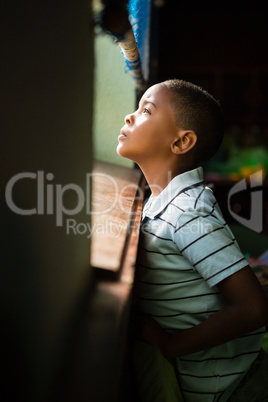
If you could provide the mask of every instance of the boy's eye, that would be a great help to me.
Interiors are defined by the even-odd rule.
[[[144,108],[143,111],[145,113],[151,114],[151,112],[148,108]]]

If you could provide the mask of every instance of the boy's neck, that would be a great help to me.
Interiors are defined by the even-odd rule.
[[[140,166],[141,170],[142,170],[147,182],[149,186],[153,197],[157,196],[164,190],[174,177],[187,171],[190,170],[189,168],[178,166],[175,167],[165,162],[162,166],[157,165],[157,168],[150,166],[146,167],[144,166]]]

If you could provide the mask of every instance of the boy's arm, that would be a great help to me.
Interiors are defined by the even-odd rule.
[[[166,332],[150,317],[145,317],[141,330],[141,336],[143,340],[159,348],[166,357],[174,357],[193,353],[225,343],[231,340],[262,327],[268,322],[268,305],[266,297],[258,280],[250,267],[247,266],[222,281],[217,285],[220,291],[227,301],[227,305],[212,316],[197,326],[181,331],[175,334],[170,334]]]

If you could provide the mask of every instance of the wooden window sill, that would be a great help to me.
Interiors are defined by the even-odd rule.
[[[138,238],[138,229],[140,221],[143,199],[144,180],[140,169],[123,167],[101,162],[95,162],[93,167],[92,184],[92,205],[91,226],[93,235],[91,241],[91,265],[100,278],[109,280],[111,279],[131,283],[133,279],[133,267],[135,263]]]
[[[87,366],[90,372],[94,372],[94,378],[91,382],[87,377],[87,381],[84,385],[86,396],[90,400],[120,400],[119,396],[124,380],[124,362],[127,345],[127,333],[133,281],[134,281],[135,266],[138,242],[138,232],[143,202],[143,190],[145,183],[142,173],[139,169],[118,167],[111,164],[96,162],[93,169],[92,192],[92,212],[102,212],[98,214],[93,213],[91,223],[93,230],[91,245],[91,264],[95,273],[95,285],[90,300],[86,322],[87,332],[85,343],[79,341],[79,346],[83,351],[87,351],[86,355],[91,357],[79,363]]]

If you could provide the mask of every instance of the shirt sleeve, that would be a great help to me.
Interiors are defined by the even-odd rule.
[[[212,215],[202,211],[192,209],[184,212],[180,217],[177,222],[173,240],[176,244],[181,254],[184,256],[206,281],[210,287],[215,285],[224,279],[248,265],[247,261],[243,255],[231,231],[226,223],[217,219]]]

